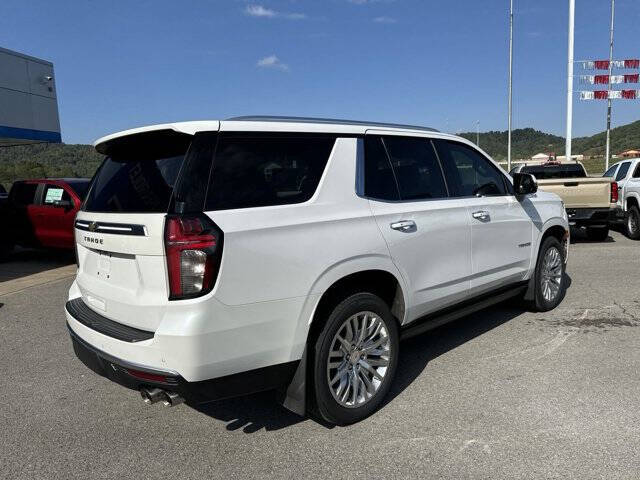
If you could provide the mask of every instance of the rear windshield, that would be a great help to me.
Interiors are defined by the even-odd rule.
[[[564,165],[540,166],[526,166],[522,168],[521,173],[525,173],[534,175],[538,179],[574,178],[582,178],[586,177],[586,173],[581,165],[577,164],[568,164]]]
[[[107,157],[96,174],[84,206],[84,210],[94,212],[114,212],[137,213],[167,212],[172,191],[190,141],[192,136],[165,130],[126,137],[118,139],[106,147]]]

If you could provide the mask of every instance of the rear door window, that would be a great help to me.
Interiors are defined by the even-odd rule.
[[[135,135],[114,140],[114,144],[107,146],[107,157],[97,172],[86,200],[84,209],[93,212],[158,213],[167,211],[173,188],[192,136],[171,131],[160,131]]]
[[[609,168],[603,175],[603,177],[613,177],[617,168],[618,168],[618,165],[616,164]]]
[[[640,164],[639,162],[636,166],[636,167],[633,174],[633,178],[640,178]]]
[[[38,184],[32,183],[17,183],[13,186],[12,193],[12,202],[18,205],[26,206],[27,205],[31,205],[35,203],[35,196]]]
[[[468,146],[457,142],[441,140],[434,140],[441,161],[452,196],[462,197],[475,196],[500,196],[509,194],[506,184],[505,176],[498,168],[480,153]]]
[[[391,201],[396,201],[400,200],[399,192],[394,173],[391,164],[385,150],[381,137],[375,136],[367,135],[364,142],[365,148],[365,196],[373,199]]]
[[[626,178],[628,172],[631,164],[630,162],[626,162],[622,163],[618,172],[615,178],[616,181],[620,181]]]
[[[429,139],[418,137],[384,136],[383,142],[394,172],[400,194],[401,200],[413,200],[447,198],[447,189],[439,162]]]
[[[273,136],[266,134],[239,134],[227,133],[219,136],[209,183],[206,202],[206,211],[246,208],[301,203],[310,199],[316,190],[334,145],[336,137],[300,135]]]

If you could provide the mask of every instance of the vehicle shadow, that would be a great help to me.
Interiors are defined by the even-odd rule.
[[[248,434],[255,433],[263,429],[267,431],[276,431],[309,420],[309,417],[301,417],[287,410],[278,403],[276,391],[269,391],[199,405],[195,405],[191,407],[206,415],[226,423],[226,429],[230,431],[240,430]]]
[[[73,251],[61,250],[47,250],[16,248],[13,252],[9,254],[5,261],[0,263],[0,282],[8,281],[49,270],[72,264],[75,262],[75,256]]]
[[[582,243],[614,243],[617,241],[610,235],[604,240],[592,240],[587,237],[586,230],[579,228],[571,227],[571,235],[570,242],[571,244]]]
[[[507,301],[405,341],[401,345],[399,361],[396,377],[382,408],[388,405],[420,376],[430,362],[441,355],[501,325],[527,311],[515,301]],[[193,406],[199,412],[216,419],[227,422],[226,428],[230,431],[240,430],[248,434],[262,430],[271,431],[279,430],[311,419],[301,417],[288,411],[277,402],[276,392],[263,392],[242,397]],[[571,277],[565,275],[568,290],[571,286]],[[314,420],[329,429],[335,426]]]

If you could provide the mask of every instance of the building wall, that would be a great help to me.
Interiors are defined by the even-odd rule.
[[[17,143],[29,141],[41,141],[60,142],[60,128],[53,63],[1,48],[0,49],[0,107],[0,143]]]

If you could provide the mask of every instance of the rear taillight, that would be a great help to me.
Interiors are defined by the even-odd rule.
[[[170,292],[169,300],[173,300],[197,297],[205,294],[212,290],[216,280],[222,251],[222,233],[209,218],[204,216],[167,216],[165,228],[165,244]]]
[[[619,188],[617,182],[613,181],[611,185],[611,203],[617,203],[619,198]]]

